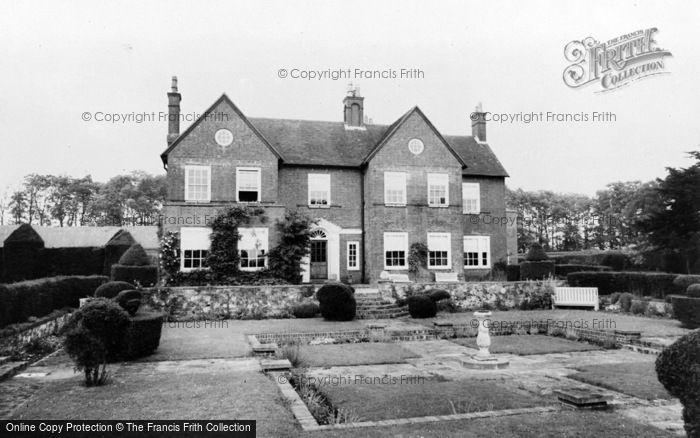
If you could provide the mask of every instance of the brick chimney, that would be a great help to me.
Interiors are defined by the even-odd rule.
[[[486,135],[486,119],[485,121],[486,112],[483,112],[481,102],[476,107],[474,112],[470,115],[472,130],[472,136],[478,141],[483,142],[487,142]]]
[[[170,145],[180,135],[180,109],[181,95],[178,91],[177,82],[177,77],[173,75],[172,79],[171,90],[167,93],[168,99],[168,127],[167,144]]]
[[[364,98],[360,96],[360,88],[353,86],[351,82],[348,86],[348,91],[343,101],[344,107],[344,121],[346,128],[364,128],[364,121],[363,102]]]

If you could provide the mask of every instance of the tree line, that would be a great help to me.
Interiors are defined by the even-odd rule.
[[[68,227],[79,226],[122,226],[155,225],[157,216],[160,211],[166,196],[165,176],[154,176],[138,170],[128,174],[118,175],[103,183],[94,181],[90,175],[79,178],[64,175],[32,174],[24,176],[20,189],[0,194],[0,225],[27,223],[36,225]]]
[[[592,249],[626,249],[644,259],[648,265],[660,267],[677,272],[700,272],[700,151],[688,152],[696,162],[687,168],[667,168],[667,177],[646,182],[636,181],[611,183],[591,197],[578,194],[566,194],[544,191],[506,190],[506,206],[518,214],[518,251],[524,251],[535,241],[551,251],[568,251]]]

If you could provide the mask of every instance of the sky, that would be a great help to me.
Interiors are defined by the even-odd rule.
[[[0,190],[14,190],[27,173],[65,174],[78,177],[90,174],[99,181],[134,170],[165,174],[159,156],[166,147],[167,124],[157,113],[166,112],[171,75],[178,76],[184,114],[199,115],[225,92],[247,116],[256,117],[342,121],[342,102],[349,80],[291,78],[292,72],[352,70],[396,72],[396,78],[351,78],[365,98],[365,113],[376,123],[389,124],[417,104],[441,133],[448,135],[471,135],[470,114],[479,102],[490,114],[550,113],[592,116],[593,112],[614,114],[614,121],[487,121],[487,140],[510,175],[508,187],[592,195],[613,181],[649,180],[666,175],[665,167],[686,167],[692,163],[685,152],[700,149],[700,49],[700,3],[671,1],[439,1],[190,1],[161,1],[86,1],[4,2],[0,22]],[[611,92],[597,93],[601,86],[567,87],[561,77],[569,64],[563,50],[569,42],[590,37],[602,42],[648,27],[656,29],[655,44],[673,54],[663,58],[665,74],[648,77]],[[132,120],[109,122],[108,114],[131,114]],[[400,78],[401,69],[420,69],[419,77]],[[154,119],[136,123],[137,114],[155,114]]]

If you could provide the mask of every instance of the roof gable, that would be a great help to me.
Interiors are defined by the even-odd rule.
[[[171,143],[171,145],[161,154],[161,158],[164,164],[167,165],[168,154],[175,149],[180,142],[185,138],[205,119],[207,114],[211,114],[216,107],[223,103],[229,106],[244,123],[250,128],[278,159],[283,160],[282,156],[279,152],[265,137],[257,128],[238,108],[225,93],[224,93],[196,120]]]
[[[367,164],[374,157],[413,114],[417,114],[448,150],[464,168],[468,167],[465,161],[453,148],[440,133],[420,109],[418,106],[415,106],[390,125],[381,139],[368,154],[363,160],[363,164]]]

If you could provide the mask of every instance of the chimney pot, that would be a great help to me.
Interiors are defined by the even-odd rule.
[[[472,135],[477,141],[483,142],[487,142],[486,135],[486,122],[485,118],[486,112],[483,111],[481,102],[479,102],[476,107],[470,118],[471,119]]]
[[[167,93],[168,99],[168,129],[167,142],[168,146],[172,144],[179,135],[180,133],[179,121],[180,123],[180,109],[181,95],[178,91],[177,82],[177,77],[173,75],[171,83],[171,91]]]

